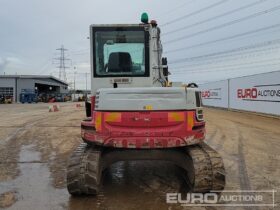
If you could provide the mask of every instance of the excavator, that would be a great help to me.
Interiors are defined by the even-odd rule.
[[[221,156],[213,149],[204,142],[206,134],[204,117],[201,99],[201,93],[195,83],[183,86],[172,86],[172,82],[168,81],[168,73],[167,58],[162,57],[163,50],[160,38],[161,31],[155,20],[149,21],[147,13],[142,13],[140,24],[114,24],[90,25],[91,67],[91,101],[86,105],[87,118],[81,122],[81,137],[84,141],[74,151],[68,161],[67,174],[67,190],[72,195],[97,195],[102,184],[102,174],[112,164],[119,161],[144,160],[150,160],[155,161],[159,160],[170,161],[182,169],[191,192],[207,193],[213,191],[222,191],[225,186],[225,170]]]

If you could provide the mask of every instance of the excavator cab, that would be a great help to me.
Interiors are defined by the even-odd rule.
[[[91,43],[92,81],[92,95],[95,95],[96,91],[101,88],[116,88],[139,87],[160,87],[165,86],[166,80],[166,76],[163,75],[162,54],[162,49],[160,39],[160,30],[155,24],[145,23],[139,24],[130,24],[126,25],[122,24],[112,25],[90,25]]]

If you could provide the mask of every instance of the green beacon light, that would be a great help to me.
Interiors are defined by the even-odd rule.
[[[148,14],[144,12],[143,14],[142,12],[141,18],[141,22],[147,24],[149,20],[148,15]]]

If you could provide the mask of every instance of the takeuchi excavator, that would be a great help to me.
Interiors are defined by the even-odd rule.
[[[74,151],[69,160],[67,172],[67,187],[70,194],[75,195],[97,195],[102,183],[102,172],[113,163],[120,161],[139,160],[163,160],[172,162],[185,171],[185,176],[192,192],[206,193],[212,191],[223,191],[225,184],[225,170],[221,156],[204,142],[205,136],[205,124],[201,100],[201,93],[195,84],[191,84],[178,87],[171,87],[168,77],[167,59],[162,56],[162,47],[160,39],[160,30],[155,20],[149,22],[147,14],[143,12],[140,24],[90,25],[91,63],[91,102],[87,106],[87,118],[81,122],[81,136],[84,142]]]

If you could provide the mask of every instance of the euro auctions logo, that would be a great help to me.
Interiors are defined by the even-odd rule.
[[[275,201],[276,190],[256,190],[258,191],[250,190],[226,190],[222,191],[211,191],[208,193],[189,193],[185,194],[177,193],[166,193],[166,203],[172,205],[176,204],[181,206],[188,207],[198,206],[203,207],[249,207],[255,209],[257,209],[253,207],[267,207],[264,209],[270,209],[276,207],[277,205]]]
[[[217,88],[215,89],[211,89],[202,91],[202,95],[201,93],[203,99],[219,99],[220,101],[221,97],[221,88]]]
[[[251,88],[240,89],[242,88],[237,89],[237,98],[242,100],[249,101],[254,101],[273,102],[280,102],[280,84],[274,84],[270,85],[258,85]]]

